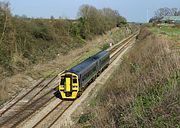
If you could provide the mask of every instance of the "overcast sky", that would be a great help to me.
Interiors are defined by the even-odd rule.
[[[81,5],[86,4],[92,5],[99,9],[106,7],[109,7],[115,10],[118,10],[120,14],[128,19],[128,21],[141,22],[145,22],[147,21],[147,17],[149,18],[153,16],[155,10],[161,7],[178,8],[180,9],[180,0],[9,0],[11,5],[11,9],[13,14],[21,15],[25,15],[29,17],[39,17],[50,18],[50,16],[67,18],[71,18],[72,19],[77,18],[77,13]]]

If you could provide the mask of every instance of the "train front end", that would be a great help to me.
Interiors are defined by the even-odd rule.
[[[62,99],[76,99],[78,95],[79,87],[78,75],[75,74],[70,72],[65,72],[67,73],[63,73],[58,76],[60,76],[59,89]]]

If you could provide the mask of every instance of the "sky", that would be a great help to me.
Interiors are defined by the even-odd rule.
[[[77,14],[80,6],[84,4],[88,4],[94,6],[98,9],[102,9],[103,8],[108,7],[115,10],[118,10],[120,14],[126,18],[129,22],[145,22],[154,15],[154,11],[161,7],[178,8],[180,11],[180,0],[9,0],[11,9],[14,16],[15,14],[20,16],[25,15],[29,17],[32,17],[37,18],[35,17],[49,18],[52,16],[56,17],[54,18],[60,18],[58,17],[73,19],[77,18]]]

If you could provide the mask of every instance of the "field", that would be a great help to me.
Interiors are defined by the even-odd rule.
[[[148,28],[142,27],[140,34],[137,38],[138,39],[133,49],[124,58],[122,64],[120,64],[118,69],[114,72],[110,79],[102,87],[95,95],[95,97],[90,98],[91,100],[87,102],[84,106],[84,113],[74,118],[77,122],[74,127],[98,127],[96,128],[105,127],[149,127],[170,127],[175,128],[180,126],[179,109],[180,104],[179,100],[180,96],[179,94],[180,88],[180,62],[179,53],[180,49],[175,48],[180,42],[177,40],[174,41],[174,35],[169,35],[168,37],[163,34],[161,36],[157,35],[157,30],[160,28],[151,28],[151,33]],[[178,29],[164,28],[163,27],[162,31],[168,33],[174,32],[175,33],[179,33]]]
[[[180,40],[180,27],[172,26],[173,27],[169,26],[160,26],[158,27],[151,27],[150,30],[155,33],[157,34],[161,34],[166,35],[177,40]]]

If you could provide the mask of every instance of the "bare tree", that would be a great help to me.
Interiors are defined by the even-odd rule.
[[[171,13],[174,17],[178,11],[178,9],[177,8],[173,8],[171,9]]]
[[[168,16],[172,15],[171,9],[170,9],[166,7],[165,8],[161,8],[156,11],[155,12],[155,17],[160,18],[165,17],[163,16]]]
[[[155,10],[155,14],[154,18],[156,19],[161,18],[165,16],[176,16],[180,15],[180,10],[179,12],[177,8],[170,8],[172,9],[165,7],[163,8],[161,8],[156,11]]]

